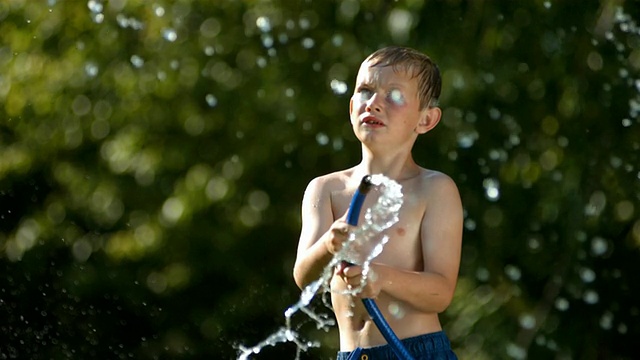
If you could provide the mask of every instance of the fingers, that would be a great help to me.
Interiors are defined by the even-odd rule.
[[[344,264],[342,273],[344,274],[345,278],[351,278],[358,277],[362,275],[362,267],[354,264],[346,263],[348,262],[343,262]]]
[[[335,274],[341,277],[341,279],[344,275],[344,269],[349,266],[349,263],[345,261],[342,261],[338,263],[335,268]]]
[[[362,287],[362,280],[363,282],[362,273],[362,269],[359,265],[350,264],[346,262],[339,263],[340,269],[339,275],[346,284],[348,289]]]
[[[346,288],[350,295],[360,297],[369,297],[368,294],[369,292],[367,284],[364,280],[360,273],[358,275],[347,277],[349,276],[343,276],[342,279],[345,282]]]
[[[376,298],[381,290],[376,280],[377,276],[368,276],[365,278],[363,274],[363,267],[358,265],[348,264],[341,268],[340,278],[343,280],[350,295],[360,298]],[[373,275],[373,273],[368,274]]]
[[[363,272],[360,266],[356,265],[346,261],[340,261],[336,266],[336,274],[343,278],[344,279],[354,277],[359,275]],[[346,272],[344,271],[348,271],[348,275]]]
[[[330,235],[326,244],[327,245],[327,249],[330,253],[335,254],[341,250],[344,243],[348,240],[351,227],[344,221],[339,220],[333,223],[329,231]]]
[[[332,226],[332,231],[333,231],[337,234],[341,235],[346,236],[348,235],[351,229],[351,226],[347,223],[341,220],[337,220]]]

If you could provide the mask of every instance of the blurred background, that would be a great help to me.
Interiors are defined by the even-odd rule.
[[[0,359],[236,359],[239,347],[255,345],[286,324],[283,313],[301,295],[291,278],[300,225],[300,203],[305,186],[314,176],[352,166],[360,160],[360,148],[348,124],[348,103],[359,64],[369,53],[385,45],[407,45],[430,54],[443,73],[443,119],[436,129],[420,138],[413,154],[421,165],[450,174],[460,188],[465,211],[463,260],[455,299],[441,319],[460,359],[637,359],[640,330],[640,287],[633,285],[640,259],[640,2],[627,0],[579,1],[433,1],[155,0],[2,0],[0,4]],[[303,359],[331,359],[337,350],[336,329],[318,330],[308,318],[295,316],[293,325],[303,338],[321,345],[298,355]],[[295,359],[296,345],[287,343],[266,348],[253,359]],[[330,315],[320,301],[313,309]]]

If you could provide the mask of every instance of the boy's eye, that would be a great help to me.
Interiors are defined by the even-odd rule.
[[[369,89],[365,88],[361,88],[358,90],[358,94],[359,94],[361,100],[369,100],[373,95],[373,91]]]
[[[405,101],[404,97],[401,91],[397,89],[394,89],[390,91],[388,95],[388,99],[394,104],[398,105],[402,105],[406,102]]]

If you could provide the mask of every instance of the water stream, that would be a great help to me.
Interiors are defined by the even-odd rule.
[[[370,262],[381,253],[389,238],[383,232],[398,222],[398,214],[403,202],[402,187],[396,182],[382,175],[372,175],[371,180],[375,190],[380,193],[377,202],[370,208],[366,210],[363,224],[351,233],[347,242],[340,252],[336,254],[325,267],[321,277],[304,288],[301,293],[299,300],[284,311],[285,325],[265,338],[264,340],[253,346],[239,346],[240,354],[238,360],[249,359],[251,355],[259,354],[263,348],[281,343],[291,342],[296,345],[296,360],[302,352],[310,348],[320,346],[319,342],[307,340],[296,329],[293,316],[301,312],[314,322],[318,329],[327,330],[336,324],[332,316],[325,313],[317,313],[310,306],[317,295],[330,292],[330,282],[336,265],[342,261],[363,265],[364,275],[360,286],[346,291],[347,294],[356,294],[361,291],[370,275]],[[329,306],[324,296],[322,300],[328,308]]]

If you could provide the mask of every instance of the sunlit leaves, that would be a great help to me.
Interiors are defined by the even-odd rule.
[[[70,327],[85,315],[94,321],[65,338],[66,330],[20,339],[28,344],[62,342],[67,352],[143,358],[189,355],[232,358],[234,342],[266,336],[284,307],[296,298],[290,276],[299,224],[299,201],[306,182],[319,174],[351,166],[359,160],[359,148],[348,123],[348,103],[359,62],[371,51],[385,44],[409,45],[430,53],[443,71],[442,120],[437,129],[421,138],[414,152],[419,164],[451,174],[459,185],[465,206],[465,246],[458,295],[442,320],[461,358],[580,357],[583,351],[615,351],[607,340],[614,335],[637,335],[638,303],[631,276],[640,246],[639,90],[640,50],[637,9],[616,3],[512,2],[341,1],[337,2],[261,1],[212,1],[148,2],[139,0],[43,1],[12,0],[0,3],[0,255],[6,268],[1,296],[8,313],[9,324],[16,334],[27,334],[36,318]],[[114,316],[127,318],[125,303],[142,316],[121,327],[111,328]],[[117,338],[124,328],[138,330],[139,337]],[[323,350],[332,357],[337,342],[326,340]],[[601,343],[583,344],[583,336],[602,337]],[[58,308],[40,295],[45,292],[62,303]],[[147,304],[166,300],[167,312]],[[51,269],[36,281],[26,276]]]

